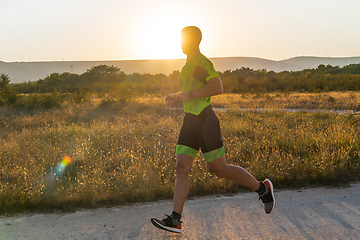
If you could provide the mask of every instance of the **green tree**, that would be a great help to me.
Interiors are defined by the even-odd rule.
[[[3,89],[7,88],[8,84],[9,84],[10,80],[8,76],[9,75],[3,74],[1,74],[0,79],[0,90]]]
[[[43,92],[52,92],[56,90],[57,89],[59,89],[62,83],[62,79],[59,73],[53,73],[46,77],[45,77],[44,81]]]
[[[10,80],[7,74],[1,74],[0,77],[0,105],[2,106],[6,104],[14,104],[16,103],[18,98],[17,93],[14,88],[10,88],[9,85]]]
[[[91,68],[81,75],[82,78],[85,79],[88,84],[91,84],[96,82],[109,83],[118,83],[122,82],[125,78],[125,73],[115,66],[99,65]]]

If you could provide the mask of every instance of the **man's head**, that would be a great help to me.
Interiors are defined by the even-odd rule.
[[[199,45],[202,39],[202,34],[199,28],[194,26],[190,26],[183,28],[181,32],[181,45],[182,49],[185,54],[188,54],[194,51],[199,51]]]

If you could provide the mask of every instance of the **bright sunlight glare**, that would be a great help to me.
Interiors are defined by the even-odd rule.
[[[145,59],[172,59],[185,58],[185,56],[182,52],[180,44],[180,33],[182,28],[186,26],[185,22],[182,17],[178,16],[168,13],[162,13],[160,14],[153,14],[146,19],[146,21],[142,22],[139,28],[137,40],[137,46],[139,55],[138,58]]]

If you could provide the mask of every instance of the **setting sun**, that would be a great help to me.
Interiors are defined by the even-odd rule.
[[[182,52],[180,44],[180,33],[182,29],[186,26],[186,22],[181,16],[168,12],[166,13],[162,12],[152,14],[144,19],[143,20],[138,29],[138,36],[135,42],[139,54],[138,58],[147,59],[171,59],[184,58],[185,56]]]

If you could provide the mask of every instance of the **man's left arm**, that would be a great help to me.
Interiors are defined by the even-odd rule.
[[[215,77],[208,80],[208,84],[205,86],[201,88],[185,92],[180,93],[178,97],[182,102],[188,101],[190,99],[194,97],[209,97],[223,93],[223,88],[222,83],[220,77]]]

